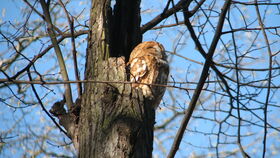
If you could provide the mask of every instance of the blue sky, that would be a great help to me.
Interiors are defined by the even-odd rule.
[[[176,48],[176,53],[200,62],[205,62],[196,49],[185,26],[178,26],[173,28],[149,31],[143,35],[144,41],[152,40],[156,40],[163,44],[168,51],[172,51]],[[31,127],[38,132],[43,132],[47,130],[45,126],[51,120],[41,110],[41,108],[37,105],[32,106],[26,110],[13,110],[0,102],[1,112],[1,120],[0,127],[2,130],[11,128],[16,119],[21,119],[22,114],[26,113],[26,117],[20,121],[18,131],[14,132],[20,135],[8,135],[17,138],[21,136],[20,134],[29,133],[27,127]],[[187,107],[193,91],[189,90],[188,92],[175,89],[169,89],[172,93],[167,92],[164,98],[164,103],[158,111],[157,116],[157,125],[158,125],[173,114],[171,109],[174,108],[181,113]],[[212,152],[216,151],[210,146],[215,144],[216,137],[203,134],[197,134],[187,131],[179,152],[176,157],[184,157],[193,152],[200,154]],[[179,57],[169,55],[172,60],[171,67],[171,74],[176,81],[197,81],[203,65],[196,64]],[[6,1],[1,3],[0,9],[1,13],[1,24],[0,29],[17,35],[21,32],[17,32],[12,28],[6,29],[2,24],[9,21],[13,23],[27,17],[27,15],[22,15],[20,11],[24,8],[22,1]],[[169,151],[175,132],[179,128],[181,117],[179,117],[162,132],[158,131],[154,134],[158,136],[154,144],[154,155],[161,157]],[[141,8],[143,12],[142,17],[142,24],[144,24],[157,15],[165,6],[166,1],[143,1]],[[62,94],[62,86],[50,86],[51,91],[41,86],[36,86],[41,93],[47,96],[42,100],[45,101],[48,109]],[[205,120],[193,119],[190,123],[189,130],[197,130],[206,132],[211,131],[217,132],[218,126],[213,126],[213,122]],[[38,61],[36,66],[39,72],[43,74],[53,65],[57,64],[54,52],[51,50],[46,56]],[[236,33],[236,37],[240,45],[240,55],[248,50],[248,44],[252,39],[256,32]],[[31,58],[43,49],[48,47],[47,38],[43,38],[25,51],[26,56]],[[78,47],[80,72],[83,75],[84,59],[86,47],[85,35],[76,40],[81,43]],[[73,14],[78,15],[85,6],[87,6],[84,12],[87,20],[89,5],[78,1],[74,1],[67,8],[73,10]],[[240,20],[241,15],[237,9],[232,7],[232,19],[234,28],[239,28],[245,26]],[[270,14],[270,16],[266,16],[267,27],[272,26],[280,26],[279,15]],[[239,6],[249,20],[255,17],[255,10],[254,6],[247,7]],[[0,42],[0,46],[1,60],[12,56],[16,52],[3,53],[7,48],[8,44]],[[254,63],[254,60],[246,59],[252,64],[242,65],[247,68],[267,68],[267,63]],[[69,151],[49,144],[54,144],[55,140],[49,140],[46,144],[52,152],[64,152]],[[266,49],[262,49],[251,54],[254,57],[258,57],[263,60],[267,60]],[[203,112],[200,105],[194,115],[214,118],[215,113]],[[206,27],[208,31],[205,42],[210,45],[213,34],[213,30],[208,23]],[[223,97],[218,95],[211,97],[209,102],[204,103],[205,108],[210,106]],[[221,60],[223,46],[219,42],[215,59],[225,62],[228,60]],[[271,41],[277,41],[272,46],[273,50],[279,51],[279,37],[274,36],[270,36]],[[71,58],[67,62],[70,79],[74,79],[73,68]],[[23,60],[18,60],[15,68],[8,73],[13,73],[27,63]],[[244,139],[244,144],[249,144],[256,138],[262,137],[260,132],[248,139]],[[1,92],[4,99],[8,100],[12,93],[6,89]],[[256,132],[262,129],[254,126],[246,129],[244,133]],[[70,45],[67,40],[61,45],[62,51],[69,51]],[[172,16],[160,24],[171,24],[175,23],[174,16]],[[259,92],[258,100],[265,101],[266,90]],[[49,77],[55,78],[59,78],[59,74],[52,74],[59,70],[55,68],[50,72]],[[231,44],[231,35],[223,35],[222,38],[225,42]],[[270,114],[276,118],[279,109],[271,107],[269,110],[274,110]],[[272,102],[274,104],[279,105],[279,97],[273,95]],[[57,130],[52,130],[48,135],[64,135]],[[247,149],[253,152],[253,150],[260,149],[261,143]],[[275,6],[269,6],[268,11],[273,13],[278,11]],[[237,145],[225,145],[224,149],[236,149]],[[20,95],[27,98],[31,95],[30,101],[34,99],[31,91],[27,91],[27,96]],[[246,90],[253,94],[253,88],[243,88],[242,92],[247,93]],[[251,20],[252,24],[249,27],[258,27],[257,21]],[[268,144],[280,144],[276,141],[269,138]],[[25,150],[23,147],[18,149],[18,155],[22,155]],[[236,134],[236,129],[233,128],[228,130],[229,133]],[[161,151],[159,142],[163,140],[162,147],[167,151]],[[29,20],[34,20],[39,17],[32,14]],[[248,106],[255,107],[260,105],[249,102]],[[12,153],[10,150],[5,150],[3,155],[8,155]],[[261,78],[268,73],[255,73],[261,76],[255,78]],[[22,106],[21,102],[11,102],[13,105]],[[210,94],[205,92],[201,99],[206,98]],[[182,13],[177,13],[179,20],[182,20]],[[219,113],[217,118],[223,118],[225,114]],[[228,30],[229,26],[226,21],[224,30]],[[260,38],[259,47],[265,44]],[[188,88],[195,88],[195,85],[188,84]],[[263,14],[266,8],[262,6],[260,8]],[[226,101],[223,108],[228,109],[228,104]],[[202,146],[206,148],[200,149],[194,146]],[[262,115],[262,111],[256,111],[257,114]],[[274,83],[279,85],[279,81],[275,80]],[[5,78],[1,72],[0,78]],[[73,85],[73,92],[75,92],[75,85]],[[217,4],[217,8],[223,4]],[[256,158],[261,155],[255,154]],[[174,102],[171,97],[176,98]],[[274,121],[270,123],[277,125]],[[27,75],[21,78],[26,79]],[[193,23],[198,24],[198,20]],[[216,21],[212,21],[215,26]],[[253,75],[244,73],[244,75]],[[210,85],[213,89],[216,87]],[[245,112],[241,114],[248,115]],[[215,76],[210,79],[214,80]],[[209,143],[210,139],[213,144]],[[36,9],[40,10],[40,6]],[[62,17],[59,21],[63,20]]]

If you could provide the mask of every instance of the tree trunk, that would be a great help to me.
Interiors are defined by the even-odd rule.
[[[119,158],[136,157],[147,158],[152,157],[153,143],[153,129],[155,118],[155,111],[143,98],[142,92],[131,88],[131,84],[124,84],[123,82],[127,81],[126,62],[133,47],[141,41],[142,36],[140,33],[140,0],[117,0],[113,11],[110,6],[111,4],[110,0],[92,0],[92,5],[90,19],[90,32],[88,41],[87,58],[85,78],[89,80],[102,81],[112,81],[112,83],[87,83],[84,85],[85,89],[82,99],[79,123],[79,158],[89,158],[94,157],[98,158],[105,157]]]

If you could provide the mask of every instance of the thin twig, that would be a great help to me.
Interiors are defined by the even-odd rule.
[[[204,65],[203,64],[202,62],[199,62],[195,60],[188,58],[182,55],[178,54],[175,52],[166,51],[167,53],[172,54],[176,56],[180,57],[184,59],[192,62],[200,65]]]
[[[242,119],[240,111],[240,85],[241,87],[239,80],[239,73],[240,69],[238,68],[239,62],[239,58],[238,58],[236,42],[235,36],[234,32],[232,32],[232,36],[234,49],[235,59],[235,68],[236,82],[237,86],[236,95],[237,113],[238,120],[237,137],[237,143],[243,157],[244,158],[250,157],[245,151],[242,145],[241,138],[241,133]],[[228,20],[229,25],[232,31],[232,25],[230,20]],[[229,18],[227,19],[230,19],[230,11],[227,13],[229,14],[228,16]]]
[[[175,21],[177,25],[178,24],[178,20],[179,22],[176,11],[174,14]],[[175,6],[174,1],[175,0],[171,0],[172,6],[173,8]]]
[[[33,92],[35,95],[35,96],[39,103],[42,109],[54,123],[60,130],[61,131],[69,138],[72,139],[66,134],[68,133],[61,128],[61,127],[55,120],[47,110],[43,104],[38,94],[34,85],[32,84],[31,83],[31,87],[33,91]],[[32,82],[32,78],[29,68],[27,71],[28,76],[30,81]]]
[[[66,15],[68,22],[70,30],[71,36],[71,40],[72,50],[73,60],[75,76],[76,80],[79,81],[80,79],[78,66],[77,61],[77,52],[75,44],[74,29],[74,19],[72,15],[70,19],[69,13],[66,8],[62,1],[60,0],[59,1],[59,2],[63,9]],[[77,86],[78,97],[81,98],[82,92],[82,87],[81,82],[80,84],[78,81]]]
[[[250,31],[259,30],[263,30],[260,28],[251,28],[244,27],[236,29],[232,29],[229,31],[223,31],[222,34],[233,33],[231,32],[245,31]],[[275,29],[276,30],[280,28],[280,26],[274,26],[272,27],[264,27],[264,29]]]
[[[269,62],[268,83],[268,87],[266,97],[266,101],[264,107],[264,131],[263,146],[263,150],[262,157],[265,158],[266,151],[266,147],[267,129],[267,123],[268,125],[267,118],[267,112],[268,104],[270,96],[270,90],[272,75],[272,53],[268,39],[266,32],[264,28],[264,25],[262,21],[258,5],[257,4],[257,0],[255,0],[256,5],[255,5],[258,21],[262,31],[265,40],[266,46],[267,44],[267,49],[269,57]]]
[[[123,81],[104,81],[88,80],[70,81],[51,81],[33,80],[34,81],[18,80],[0,79],[0,83],[7,84],[29,84],[50,85],[65,84],[84,83],[91,83],[110,84],[135,84],[135,82]],[[145,85],[162,87],[175,88],[180,90],[184,90],[186,91],[191,90],[195,90],[191,88],[185,88],[181,86],[182,84],[186,84],[188,83],[176,82],[167,82],[172,84],[173,85],[158,84],[140,83],[136,83],[138,84]],[[223,96],[227,96],[227,95],[213,91],[207,89],[203,89],[203,90],[208,91],[219,94]],[[179,84],[180,86],[176,86],[175,84]],[[193,84],[198,84],[196,83],[190,83]]]
[[[5,83],[24,84],[29,84],[33,85],[37,84],[44,85],[50,85],[63,84],[80,83],[93,83],[110,84],[133,84],[133,83],[135,84],[135,82],[125,81],[104,81],[88,80],[70,81],[71,80],[65,81],[49,81],[33,80],[34,81],[19,80],[1,79],[0,78],[0,83]],[[191,90],[188,88],[189,89],[181,87],[180,87],[173,85],[156,84],[142,83],[136,83],[136,84],[140,84],[152,86],[168,87],[173,88],[177,88],[183,90]]]
[[[257,5],[255,6],[262,5],[280,5],[280,3],[265,2],[259,2],[255,0],[255,2],[246,2],[236,1],[232,1],[233,4],[237,4],[248,5]]]
[[[196,47],[201,55],[206,59],[207,57],[207,55],[200,42],[197,36],[196,35],[194,30],[191,24],[191,23],[188,18],[185,18],[185,24],[187,27],[194,42],[196,46]],[[215,63],[211,60],[210,62],[209,60],[211,67],[219,77],[224,85],[225,85],[226,89],[225,89],[228,94],[232,97],[233,97],[230,92],[231,89],[228,84],[226,80],[225,79],[225,78],[231,81],[235,82],[236,81],[229,77],[226,77],[228,76],[222,74],[215,65]],[[187,12],[184,13],[187,14]],[[187,16],[189,15],[184,15]]]
[[[23,2],[25,2],[32,10],[36,12],[38,16],[39,16],[44,20],[45,20],[45,16],[40,13],[40,12],[33,6],[37,3],[37,0],[34,4],[34,5],[31,5],[27,0],[23,0]],[[64,34],[63,33],[60,29],[55,26],[54,25],[54,29],[60,34]]]
[[[201,1],[196,3],[198,4],[190,11],[191,15],[194,15],[202,5],[206,0],[201,0]]]
[[[33,58],[30,63],[19,71],[13,76],[10,78],[14,80],[15,79],[29,68],[39,59],[45,55],[48,51],[54,47],[53,43],[52,45],[51,45],[46,48],[40,53]],[[72,37],[71,36],[71,34],[67,33],[65,33],[57,40],[58,44],[64,40],[66,38]],[[88,30],[82,30],[80,31],[76,33],[75,32],[75,37],[77,37],[81,35],[87,34],[88,32]]]

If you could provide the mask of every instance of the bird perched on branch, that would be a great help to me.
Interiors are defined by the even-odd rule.
[[[130,66],[130,81],[133,82],[132,87],[139,89],[141,89],[144,97],[152,101],[152,107],[157,108],[163,96],[166,89],[165,84],[166,86],[169,73],[169,65],[167,60],[167,56],[166,56],[164,47],[160,43],[153,41],[146,41],[148,42],[143,42],[136,46],[130,54],[130,58],[128,63]]]

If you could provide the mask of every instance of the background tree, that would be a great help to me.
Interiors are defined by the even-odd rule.
[[[20,156],[25,157],[45,156],[72,157],[76,155],[74,147],[80,149],[80,157],[97,156],[150,157],[153,148],[154,157],[196,157],[224,157],[235,156],[266,157],[279,156],[279,77],[279,16],[279,1],[230,1],[200,0],[134,1],[63,1],[23,0],[13,2],[7,1],[1,6],[2,12],[0,27],[1,42],[0,52],[1,112],[0,155],[6,157]],[[132,49],[140,42],[154,39],[163,44],[168,51],[171,70],[167,93],[156,113],[156,123],[154,124],[154,111],[147,105],[140,92],[131,89],[127,79],[125,64]],[[153,125],[155,134],[153,139]],[[65,101],[67,106],[63,107]]]

